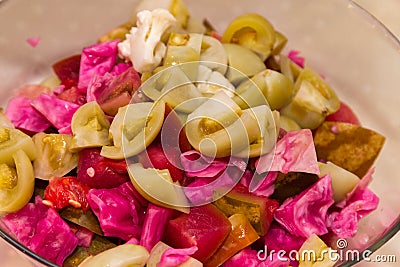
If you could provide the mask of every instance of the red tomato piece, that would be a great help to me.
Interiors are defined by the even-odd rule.
[[[60,80],[62,84],[66,86],[66,88],[69,88],[73,86],[77,86],[78,85],[79,75],[80,63],[81,59],[81,55],[73,55],[73,56],[63,59],[57,62],[52,66],[55,73]]]
[[[175,248],[188,248],[196,245],[199,249],[191,256],[204,263],[214,254],[228,236],[231,231],[232,226],[227,217],[212,204],[209,204],[191,208],[189,214],[182,214],[178,217],[169,221],[165,235],[165,243]]]
[[[346,122],[349,123],[357,125],[361,125],[361,124],[358,118],[355,114],[353,110],[346,104],[342,102],[341,101],[338,111],[326,117],[326,121]]]
[[[90,187],[99,189],[104,188],[113,188],[118,186],[130,180],[127,171],[127,164],[125,160],[114,160],[103,157],[100,154],[101,150],[99,148],[83,149],[79,154],[79,158],[77,170],[77,177],[80,182]]]
[[[49,184],[46,188],[44,192],[45,204],[51,205],[54,209],[61,209],[70,205],[76,208],[81,208],[85,211],[89,209],[89,205],[87,200],[86,195],[90,189],[89,187],[80,183],[75,177],[71,176],[67,176],[65,177],[55,177],[49,180]]]

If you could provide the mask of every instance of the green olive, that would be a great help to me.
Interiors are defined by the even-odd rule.
[[[70,149],[73,151],[79,151],[80,149],[92,147],[99,147],[108,145],[112,144],[109,138],[109,132],[110,124],[105,115],[103,111],[96,101],[92,101],[81,106],[74,114],[72,120],[71,126],[73,134],[73,137]]]
[[[145,266],[147,261],[149,257],[149,252],[142,246],[131,244],[123,244],[107,250],[96,255],[86,258],[78,267],[97,267],[101,266],[116,267],[141,267]]]
[[[202,45],[203,35],[194,33],[186,34],[175,33],[171,33],[168,42],[167,47],[167,51],[164,60],[164,66],[171,66],[183,63],[195,61],[200,61],[200,54]]]
[[[13,155],[16,151],[21,150],[25,152],[32,161],[37,158],[37,152],[34,143],[30,137],[21,131],[16,129],[12,129],[5,127],[0,127],[0,163],[4,163],[8,165],[14,165]]]
[[[33,139],[38,155],[37,159],[33,162],[35,177],[44,180],[48,180],[52,177],[61,177],[67,174],[72,170],[77,167],[78,159],[78,154],[70,151],[72,140],[72,136],[65,134],[54,134],[38,133],[33,136]]]
[[[10,166],[4,163],[0,163],[0,213],[8,213],[15,212],[24,207],[29,201],[33,194],[34,188],[34,182],[35,178],[31,160],[23,150],[17,150],[12,156],[14,163]]]
[[[280,123],[280,128],[281,128],[288,132],[290,131],[294,131],[302,129],[301,128],[295,121],[288,117],[283,115],[280,115],[279,121]]]
[[[160,170],[153,168],[145,168],[139,163],[134,163],[129,165],[128,166],[128,172],[132,183],[137,191],[146,199],[150,202],[156,205],[177,210],[184,213],[189,213],[189,203],[183,191],[182,187],[180,187],[179,183],[174,183],[168,170],[166,169]]]
[[[260,135],[256,117],[249,111],[242,111],[238,105],[223,91],[219,91],[193,112],[189,114],[185,128],[188,139],[192,146],[203,154],[212,157],[225,157],[240,152],[249,147],[249,144],[256,140]]]
[[[296,94],[290,103],[281,110],[281,114],[287,116],[297,122],[300,127],[304,128],[315,129],[324,121],[326,116],[333,113],[339,109],[340,103],[339,99],[336,94],[326,81],[322,79],[319,75],[307,67],[300,72],[300,74],[295,83],[294,88]]]
[[[113,139],[113,146],[103,146],[101,153],[102,156],[113,159],[121,159],[131,157],[136,155],[143,151],[157,136],[162,126],[164,120],[165,106],[165,102],[161,101],[155,102],[157,103],[149,102],[130,104],[124,107],[120,108],[110,127],[110,134]]]
[[[227,70],[228,58],[224,48],[219,40],[213,37],[204,35],[203,38],[200,56],[200,61],[204,61],[201,63],[213,70],[220,72],[223,76]],[[213,63],[206,63],[211,62]]]
[[[129,22],[125,23],[116,27],[110,31],[99,38],[98,42],[102,43],[107,42],[118,39],[121,41],[125,40],[126,38],[126,34],[128,34],[133,24]]]
[[[281,73],[287,77],[293,82],[295,81],[300,74],[302,70],[302,68],[293,62],[287,57],[280,53],[279,58]]]
[[[237,83],[242,81],[246,76],[251,77],[256,74],[266,69],[264,62],[251,50],[245,47],[241,46],[237,44],[224,43],[223,46],[228,57],[228,63],[231,68],[228,70],[227,77],[232,83]]]
[[[237,87],[236,93],[239,95],[234,98],[241,108],[253,107],[265,104],[265,99],[272,110],[276,110],[286,105],[291,100],[293,92],[293,84],[290,79],[278,72],[268,69],[253,76],[250,81],[246,81]]]
[[[271,55],[279,55],[287,43],[288,41],[287,37],[283,34],[281,32],[275,31],[275,40],[273,48],[272,52],[271,50]]]
[[[224,33],[222,37],[222,42],[227,43],[235,43],[250,49],[256,53],[260,58],[263,62],[269,56],[274,47],[275,41],[275,31],[273,27],[267,19],[257,14],[245,14],[236,18],[229,24]]]

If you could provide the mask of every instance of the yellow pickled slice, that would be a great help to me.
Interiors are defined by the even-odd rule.
[[[301,130],[301,127],[293,120],[286,116],[282,115],[280,115],[280,128],[281,128],[288,132],[292,131]]]
[[[302,245],[298,252],[299,259],[299,267],[332,267],[336,262],[339,258],[337,253],[329,247],[316,235],[312,234]]]
[[[294,90],[296,94],[290,103],[280,111],[282,114],[289,117],[294,120],[303,128],[315,129],[323,122],[326,116],[333,113],[339,109],[340,101],[336,94],[326,81],[323,80],[317,73],[306,67],[300,74],[295,83]]]
[[[41,81],[40,85],[45,86],[49,88],[55,88],[55,87],[60,85],[61,83],[60,79],[55,75],[51,76],[47,78],[42,81]]]
[[[9,213],[17,211],[25,206],[29,201],[33,194],[34,188],[34,173],[32,164],[30,159],[23,150],[17,150],[12,156],[15,168],[4,163],[0,163],[0,213]]]
[[[113,139],[113,146],[103,146],[101,153],[102,156],[113,159],[122,159],[137,155],[145,149],[157,136],[162,126],[164,120],[165,104],[162,100],[156,103],[148,102],[130,104],[124,107],[120,108],[110,127],[110,134]]]
[[[241,46],[237,44],[224,43],[223,46],[228,57],[228,63],[231,68],[227,71],[227,78],[233,83],[237,83],[242,81],[246,76],[251,77],[262,71],[266,69],[264,62],[251,50],[245,47]]]
[[[192,146],[203,154],[210,157],[225,157],[240,152],[249,147],[249,144],[256,140],[260,134],[257,120],[250,110],[242,111],[238,105],[223,91],[219,91],[191,114],[189,114],[185,128],[188,140]]]
[[[183,191],[179,184],[174,184],[168,169],[160,170],[153,168],[144,168],[141,163],[136,163],[128,165],[128,172],[132,183],[137,191],[145,198],[149,201],[157,205],[177,210],[185,213],[189,213],[189,203]]]
[[[274,47],[275,41],[275,31],[273,27],[267,19],[257,14],[245,14],[236,18],[229,24],[224,33],[222,37],[222,42],[229,43],[236,43],[240,45],[250,49],[256,53],[261,59],[263,62],[269,56],[271,52]]]
[[[37,152],[32,138],[27,135],[21,131],[16,129],[12,129],[5,127],[0,127],[0,163],[4,163],[8,165],[13,165],[14,163],[13,156],[16,151],[21,150],[26,153],[30,160],[34,160],[37,156]]]
[[[171,66],[183,63],[194,61],[200,61],[200,55],[203,37],[202,34],[193,33],[185,34],[175,33],[171,33],[168,42],[167,47],[167,51],[164,60],[164,66]]]
[[[271,50],[271,55],[279,55],[287,43],[288,41],[287,37],[282,33],[278,31],[275,31],[275,40],[272,51]]]
[[[255,118],[257,122],[257,126],[259,129],[259,134],[255,140],[250,144],[249,148],[235,154],[235,156],[246,158],[250,157],[251,158],[260,156],[270,152],[274,147],[277,139],[279,128],[276,122],[279,121],[279,113],[276,111],[272,112],[268,106],[264,105],[242,111],[245,112],[250,112]]]
[[[255,75],[251,79],[244,82],[238,87],[236,92],[238,95],[235,100],[241,108],[255,107],[256,106],[265,104],[266,100],[272,110],[276,110],[286,105],[291,100],[293,93],[293,84],[290,79],[278,72],[268,69]]]
[[[125,23],[116,27],[99,38],[98,42],[102,43],[118,39],[121,41],[125,40],[126,38],[126,34],[128,34],[133,25],[131,22],[126,22],[128,23]]]
[[[224,75],[227,70],[228,58],[224,48],[221,42],[215,38],[210,36],[203,36],[200,57],[200,61],[202,61],[201,65],[202,64],[208,67],[213,70],[217,71]],[[206,63],[211,62],[213,63]]]
[[[111,144],[109,137],[109,130],[110,124],[105,115],[103,111],[96,101],[92,101],[81,106],[74,114],[72,120],[71,126],[73,134],[73,137],[70,149],[73,151],[77,151],[84,148],[105,146]]]
[[[141,267],[145,266],[147,261],[149,257],[149,252],[142,246],[131,244],[125,244],[109,249],[94,256],[92,256],[84,260],[78,267],[98,267],[102,266],[113,267]]]
[[[179,111],[189,113],[196,109],[200,104],[204,102],[204,97],[196,86],[192,82],[196,79],[199,66],[198,62],[188,63],[181,65],[167,68],[154,75],[142,85],[141,90],[145,95],[155,101],[161,100],[166,102],[171,107]]]
[[[180,27],[185,28],[187,27],[187,24],[190,17],[190,14],[188,9],[186,5],[183,0],[141,0],[137,5],[133,13],[135,18],[138,12],[144,10],[153,10],[157,8],[160,8],[168,10],[177,20],[179,24]]]
[[[352,191],[352,190],[360,180],[356,175],[335,164],[331,162],[323,163],[319,162],[318,165],[319,165],[320,173],[319,177],[324,177],[327,173],[331,175],[333,194],[334,202],[339,202],[345,199],[348,193]]]
[[[70,151],[72,140],[72,136],[65,134],[54,134],[38,133],[33,136],[33,141],[35,145],[38,156],[33,162],[35,177],[40,179],[47,180],[53,177],[61,177],[67,174],[75,168],[77,167],[78,159],[78,154]]]

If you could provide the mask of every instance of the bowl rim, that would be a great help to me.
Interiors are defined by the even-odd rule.
[[[355,0],[341,0],[345,3],[348,3],[350,7],[354,8],[359,14],[360,16],[364,16],[364,21],[371,24],[371,27],[375,27],[375,29],[381,31],[384,36],[388,39],[387,41],[392,43],[396,48],[396,49],[400,54],[400,37],[397,37],[384,23]],[[49,267],[60,267],[52,262],[51,262],[40,256],[22,244],[18,241],[11,235],[9,235],[6,231],[2,229],[3,225],[0,229],[0,237],[9,244],[15,249],[19,252],[28,256],[30,261],[34,260],[43,265]],[[391,239],[394,236],[400,231],[400,216],[399,214],[394,222],[393,220],[392,226],[385,231],[374,243],[361,252],[367,251],[371,252],[371,254],[375,252]],[[364,260],[364,259],[360,257],[346,262],[341,263],[337,266],[344,267],[351,266],[355,264]],[[6,0],[0,0],[0,9],[9,1]]]

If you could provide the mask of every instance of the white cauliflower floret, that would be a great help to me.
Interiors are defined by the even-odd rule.
[[[119,52],[121,56],[131,61],[135,70],[141,73],[151,71],[160,64],[166,52],[166,46],[161,40],[162,35],[176,22],[175,17],[168,11],[164,9],[156,9],[152,11],[144,10],[137,14],[137,20],[136,27],[132,27],[129,34],[126,35],[126,40],[118,44]]]

